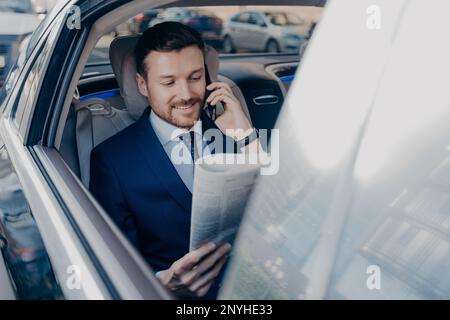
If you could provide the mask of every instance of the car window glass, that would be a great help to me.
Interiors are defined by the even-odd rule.
[[[45,67],[46,63],[51,55],[54,42],[58,33],[59,33],[58,22],[55,22],[48,36],[40,47],[39,50],[40,50],[36,56],[30,71],[28,72],[21,91],[22,93],[13,109],[13,116],[16,124],[19,125],[25,110],[30,110],[30,109],[36,101],[40,86],[44,76],[46,68]]]
[[[258,25],[263,25],[264,23],[264,21],[260,15],[256,13],[252,13],[250,17],[250,23]]]
[[[321,16],[323,8],[315,7],[293,5],[295,6],[218,6],[190,7],[174,7],[158,10],[158,15],[150,14],[155,9],[151,9],[142,12],[115,27],[110,33],[103,35],[90,55],[88,61],[88,66],[96,66],[102,64],[110,64],[109,53],[109,47],[113,39],[120,36],[126,36],[136,34],[140,34],[153,25],[167,21],[178,21],[193,28],[199,32],[206,44],[216,49],[220,53],[259,53],[267,51],[269,38],[277,41],[279,52],[299,53],[304,51],[308,42],[305,40],[312,25],[316,24]],[[264,26],[272,20],[276,24],[287,29],[274,30],[270,28],[261,29],[267,34],[258,34],[258,37],[252,37],[240,28],[244,28],[248,24]],[[284,36],[288,33],[290,36],[289,40]],[[227,47],[225,39],[230,39]],[[266,19],[263,15],[272,15]],[[230,42],[233,46],[230,51]],[[233,21],[233,25],[228,24]]]
[[[239,18],[239,22],[244,23],[249,23],[250,15],[249,13],[244,13],[240,15]]]
[[[426,26],[417,23],[427,12],[426,5],[419,1],[405,9],[401,23],[405,28],[397,29],[397,21],[390,21],[395,34],[395,40],[385,34],[389,49],[385,59],[367,58],[380,64],[381,75],[369,77],[377,87],[376,93],[369,91],[364,94],[367,104],[354,102],[352,112],[337,121],[326,112],[334,108],[306,108],[294,118],[290,104],[276,123],[283,138],[279,144],[279,172],[272,176],[261,176],[253,191],[233,254],[233,260],[222,299],[376,299],[448,299],[450,295],[450,220],[448,215],[450,204],[450,166],[448,93],[446,83],[450,67],[445,61],[450,53],[450,49],[440,36],[430,37],[426,47],[418,47],[416,35],[420,32],[431,34],[439,28],[446,31],[445,11],[432,19]],[[427,75],[408,81],[405,71],[414,64],[416,74]],[[301,132],[300,117],[307,123],[313,121],[308,131]],[[324,125],[323,114],[327,114],[333,120]],[[437,59],[419,63],[429,54]],[[347,30],[359,24],[357,17]],[[334,133],[339,139],[329,139]],[[305,83],[313,78],[304,77]],[[430,79],[436,80],[430,85]]]
[[[20,112],[15,112],[14,117],[16,124],[19,125],[23,114],[23,111],[29,108],[36,97],[38,81],[39,81],[38,77],[38,73],[41,69],[44,62],[44,55],[40,54],[37,59],[34,64],[25,81],[22,88],[22,93],[20,96],[17,106],[14,111],[20,110]]]
[[[0,242],[1,252],[8,268],[16,291],[17,298],[22,299],[63,299],[63,295],[55,276],[49,257],[39,231],[17,175],[13,167],[7,151],[0,139]]]
[[[273,24],[279,26],[299,26],[304,24],[304,23],[303,19],[296,15],[288,13],[283,13],[279,12],[277,13],[268,13],[266,14],[271,22]]]
[[[251,13],[249,17],[248,22],[251,24],[257,24],[256,17],[254,13]]]
[[[234,16],[230,19],[230,20],[234,22],[238,22],[240,19],[240,15],[242,14],[238,14]]]
[[[26,51],[25,49],[28,44],[30,40],[31,36],[29,35],[22,40],[19,45],[19,55],[16,61],[9,71],[4,84],[0,89],[0,102],[1,104],[8,94],[9,95],[18,77],[20,71],[24,65],[26,61]],[[5,76],[2,73],[6,71],[5,64],[4,66],[5,61],[4,57],[0,57],[0,69],[4,68],[0,72],[0,76]],[[4,48],[0,46],[0,54],[4,52]]]

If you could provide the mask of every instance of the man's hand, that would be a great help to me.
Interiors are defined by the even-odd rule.
[[[174,262],[169,269],[161,271],[158,276],[161,282],[170,290],[180,295],[196,296],[200,297],[205,295],[209,290],[214,280],[218,275],[224,264],[227,258],[226,253],[230,250],[231,245],[227,243],[216,249],[215,243],[208,243],[197,249],[188,253],[180,259]]]
[[[244,112],[240,103],[233,93],[231,88],[227,83],[219,82],[214,82],[207,86],[207,90],[212,91],[206,102],[213,106],[220,102],[224,105],[224,112],[218,116],[215,122],[219,129],[226,135],[226,130],[236,130],[241,129],[242,132],[232,138],[239,140],[247,135],[252,131],[252,127],[247,117]]]

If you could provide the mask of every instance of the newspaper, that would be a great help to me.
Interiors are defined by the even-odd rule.
[[[196,162],[193,193],[191,222],[190,239],[190,249],[191,251],[210,241],[214,241],[218,244],[229,242],[232,243],[237,233],[246,204],[256,178],[259,173],[260,166],[256,164],[248,164],[248,158],[246,159],[244,154],[215,154],[202,158]]]

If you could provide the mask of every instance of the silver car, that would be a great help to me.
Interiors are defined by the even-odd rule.
[[[283,52],[290,51],[297,52],[305,38],[306,23],[304,19],[292,13],[282,12],[243,11],[234,15],[224,23],[223,33],[224,37],[223,47],[225,52],[229,53],[244,50],[271,52]]]

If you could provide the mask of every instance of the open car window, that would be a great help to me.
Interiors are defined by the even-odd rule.
[[[206,43],[215,48],[220,54],[227,53],[251,54],[267,52],[269,40],[276,41],[279,53],[301,53],[307,44],[309,32],[320,18],[323,9],[317,7],[299,6],[207,6],[205,7],[189,7],[160,9],[156,14],[154,9],[139,14],[118,26],[109,34],[103,36],[90,56],[88,62],[90,64],[109,63],[109,45],[115,37],[141,33],[152,25],[166,21],[177,21],[190,26],[199,31]],[[240,30],[243,24],[251,24],[265,28],[258,31],[257,35],[248,34],[248,30]],[[277,30],[265,26],[263,15],[266,15],[273,25],[282,28]],[[227,38],[231,40],[234,49],[230,51],[225,42]],[[236,22],[242,25],[231,25]]]

